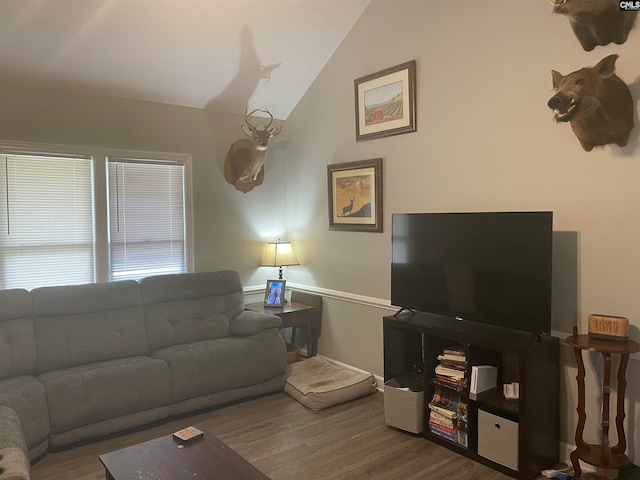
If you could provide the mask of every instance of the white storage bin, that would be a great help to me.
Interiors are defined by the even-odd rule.
[[[479,409],[478,412],[478,454],[495,462],[514,470],[518,470],[518,437],[519,427],[518,423]]]
[[[409,387],[408,383],[401,378],[385,381],[384,396],[384,401],[385,423],[390,426],[414,433],[419,433],[423,431],[424,425],[424,391],[412,391]]]

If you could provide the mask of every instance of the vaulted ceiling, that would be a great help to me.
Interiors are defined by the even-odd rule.
[[[285,120],[367,6],[371,0],[0,0],[0,82],[34,85],[243,114],[246,108],[268,108],[276,118]]]

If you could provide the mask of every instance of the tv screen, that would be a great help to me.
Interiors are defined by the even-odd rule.
[[[472,213],[409,213],[392,215],[391,304],[402,308],[444,315],[459,319],[479,322],[538,333],[550,333],[551,311],[552,212],[476,212]]]

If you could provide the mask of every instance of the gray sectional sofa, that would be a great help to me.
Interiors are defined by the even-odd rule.
[[[17,435],[0,435],[0,456],[4,448],[22,448],[32,461],[50,450],[151,423],[171,416],[284,389],[286,368],[286,347],[279,330],[279,317],[245,310],[243,290],[237,271],[223,271],[154,276],[141,280],[71,286],[43,287],[29,291],[18,289],[0,291],[0,421],[16,423],[16,412],[20,427]]]

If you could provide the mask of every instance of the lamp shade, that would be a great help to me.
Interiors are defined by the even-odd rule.
[[[277,266],[277,267],[298,265],[300,264],[294,253],[290,242],[284,241],[279,241],[277,242],[268,242],[263,255],[261,266]]]

